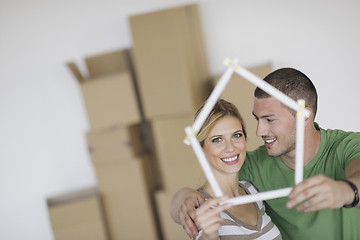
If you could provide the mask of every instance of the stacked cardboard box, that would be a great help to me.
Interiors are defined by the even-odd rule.
[[[157,226],[157,220],[152,193],[157,186],[152,160],[145,152],[143,133],[144,124],[141,117],[141,113],[129,51],[123,50],[90,57],[85,59],[89,74],[88,78],[84,77],[74,63],[68,64],[80,84],[90,124],[90,130],[86,135],[89,147],[91,160],[95,168],[98,182],[98,190],[103,200],[106,224],[109,231],[109,238],[113,240],[122,239],[159,239],[159,230]],[[141,226],[141,231],[136,230]]]
[[[192,124],[193,116],[186,115],[184,116],[179,116],[157,119],[151,121],[151,129],[154,151],[154,157],[156,157],[161,173],[161,183],[163,189],[169,191],[177,190],[185,186],[196,188],[205,183],[205,180],[199,164],[190,146],[184,144],[185,133],[184,132],[184,127]]]
[[[162,191],[156,192],[156,200],[164,239],[184,239],[186,235],[181,226],[174,223],[169,214],[170,201],[175,191],[185,186],[190,186],[196,188],[204,184],[205,180],[200,166],[191,148],[184,144],[185,133],[183,129],[193,123],[195,111],[202,105],[208,95],[211,85],[207,64],[205,50],[200,26],[198,10],[196,5],[189,5],[170,9],[138,15],[130,17],[130,23],[133,40],[133,48],[134,64],[145,120],[149,123],[152,147],[152,153],[159,166]]]
[[[199,18],[198,10],[196,4],[187,6],[133,16],[130,17],[130,23],[133,40],[133,48],[135,69],[139,86],[139,90],[146,119],[154,119],[163,116],[167,116],[183,114],[193,114],[196,109],[201,105],[207,92],[205,90],[209,83],[209,74]]]
[[[79,191],[65,194],[49,198],[47,201],[49,210],[49,214],[52,225],[54,237],[57,240],[108,240],[108,235],[104,221],[103,211],[100,197],[96,190],[97,189],[86,189]]]
[[[153,239],[174,240],[187,238],[185,231],[170,218],[169,209],[171,199],[175,192],[185,186],[199,188],[206,180],[191,147],[184,144],[185,133],[183,129],[193,123],[195,111],[204,103],[213,86],[208,70],[197,5],[190,5],[133,16],[129,18],[133,41],[133,62],[127,49],[86,58],[85,62],[89,73],[89,77],[84,77],[74,63],[68,63],[69,67],[80,84],[89,119],[91,130],[86,134],[92,163],[95,168],[98,180],[98,190],[102,199],[105,220],[109,238],[113,240],[122,239]],[[256,125],[251,113],[254,86],[234,74],[222,97],[236,104],[245,120],[248,132],[248,151],[262,144],[255,135]],[[249,69],[263,78],[271,69],[269,64]]]
[[[141,114],[139,108],[132,71],[128,66],[131,64],[128,50],[122,50],[88,58],[85,59],[90,74],[88,78],[81,74],[75,63],[68,63],[69,67],[80,84],[90,124],[91,131],[99,131],[121,125],[126,125],[140,122],[141,118]],[[103,70],[100,69],[102,65],[107,67]],[[109,72],[104,71],[109,69]]]
[[[235,73],[232,76],[222,94],[220,97],[230,102],[234,103],[239,110],[242,116],[246,126],[247,136],[247,150],[251,151],[264,143],[261,138],[256,136],[257,123],[252,114],[253,103],[255,86],[247,80],[243,78],[239,75]],[[249,67],[248,70],[256,75],[262,79],[268,74],[272,71],[271,64],[262,64],[261,65]],[[213,82],[216,83],[218,79]]]
[[[133,158],[120,164],[116,163],[108,163],[99,165],[95,165],[98,178],[98,187],[103,199],[106,218],[111,239],[151,239],[155,240],[159,239],[157,235],[151,203],[148,193],[145,170],[143,164],[143,159],[139,158],[137,159]]]
[[[159,239],[157,220],[152,194],[157,187],[156,177],[152,158],[143,151],[141,124],[136,124],[128,127],[121,127],[101,132],[91,132],[87,134],[88,142],[92,161],[95,167],[98,181],[98,187],[103,199],[108,227],[111,235],[111,239]],[[141,231],[136,231],[139,225],[144,226]]]

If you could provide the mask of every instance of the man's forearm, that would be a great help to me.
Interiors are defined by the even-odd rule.
[[[353,184],[357,186],[358,190],[360,190],[360,159],[357,159],[353,161],[347,166],[345,173],[346,171],[346,176],[347,180],[351,181]],[[360,204],[357,204],[356,208],[360,208]],[[353,194],[352,196],[354,196]]]

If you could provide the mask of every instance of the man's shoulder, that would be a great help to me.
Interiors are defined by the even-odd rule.
[[[320,127],[318,123],[314,122],[315,127],[316,129],[321,131],[322,134],[337,135],[351,135],[351,134],[355,135],[360,136],[360,132],[350,131],[335,128],[331,129],[332,128],[325,129],[321,127]]]
[[[348,139],[360,139],[360,132],[347,131],[339,129],[320,129],[321,133],[321,137],[326,139],[328,141],[342,141]]]
[[[267,152],[266,148],[263,144],[262,146],[260,146],[254,150],[252,151],[247,151],[247,153],[246,158],[253,159],[251,160],[263,159],[269,156]]]

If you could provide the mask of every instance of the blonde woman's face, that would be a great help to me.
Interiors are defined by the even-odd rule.
[[[237,173],[240,169],[244,162],[245,157],[246,153],[246,143],[244,134],[242,130],[242,126],[240,122],[236,117],[230,116],[226,116],[216,121],[213,128],[208,135],[204,141],[203,149],[206,156],[212,168],[218,172],[228,174]]]

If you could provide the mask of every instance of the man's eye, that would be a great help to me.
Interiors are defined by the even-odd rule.
[[[268,122],[273,122],[275,120],[271,119],[267,119]]]
[[[215,138],[214,137],[211,141],[215,143],[217,142],[221,142],[223,140],[219,137]]]

